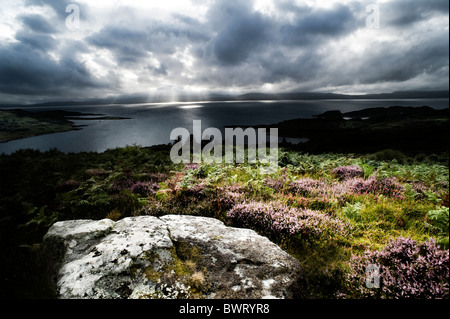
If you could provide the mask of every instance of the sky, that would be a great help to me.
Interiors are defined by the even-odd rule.
[[[449,2],[445,0],[369,0],[357,1],[289,0],[103,0],[74,2],[66,0],[0,0],[0,103],[33,103],[49,101],[139,94],[150,97],[163,93],[174,100],[179,94],[192,92],[199,95],[213,92],[217,93],[240,94],[251,92],[325,92],[349,94],[380,93],[416,90],[449,90]]]

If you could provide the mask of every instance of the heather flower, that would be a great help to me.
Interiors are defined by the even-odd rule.
[[[168,175],[163,173],[148,173],[147,176],[149,181],[156,182],[158,183],[163,181],[167,179],[168,177]]]
[[[235,205],[227,214],[233,224],[242,227],[252,228],[257,230],[269,237],[280,240],[295,237],[305,239],[318,237],[325,232],[341,233],[345,232],[345,226],[342,222],[319,212],[306,209],[287,207],[278,202],[260,203],[262,202],[253,202]]]
[[[176,198],[180,203],[184,203],[185,205],[195,203],[197,203],[202,200],[206,198],[207,198],[208,188],[206,185],[200,183],[192,186],[191,187],[183,188],[178,189],[176,193]]]
[[[449,250],[440,250],[433,239],[420,244],[409,238],[401,237],[387,245],[383,251],[366,251],[364,255],[353,257],[351,261],[352,272],[349,276],[349,283],[350,289],[358,286],[358,293],[365,297],[390,298],[398,299],[403,298],[430,299],[445,298],[449,297]],[[370,264],[377,265],[380,270],[380,289],[369,289],[364,285],[365,275],[365,267]]]
[[[143,196],[146,196],[155,195],[160,188],[159,184],[155,182],[137,182],[133,184],[132,185],[129,189],[132,193],[139,194]]]
[[[430,188],[426,186],[421,183],[417,182],[411,184],[412,188],[418,195],[418,197],[423,198],[425,198],[425,193],[430,191]]]
[[[266,178],[266,185],[274,190],[274,191],[279,192],[283,189],[285,182],[284,180],[276,179],[274,179],[270,177]]]
[[[148,182],[134,181],[131,179],[122,179],[114,182],[111,188],[111,193],[117,194],[124,190],[129,190],[131,193],[138,194],[142,196],[148,196],[155,195],[158,190],[159,190],[160,186],[157,182],[150,181]]]
[[[291,179],[291,178],[288,174],[286,169],[283,169],[280,174],[278,178],[267,177],[266,180],[266,185],[274,190],[274,191],[279,192],[283,190],[287,184]]]
[[[304,197],[317,197],[321,196],[329,199],[339,199],[348,195],[356,194],[373,195],[381,195],[402,198],[403,186],[391,178],[379,179],[372,177],[366,180],[360,177],[356,177],[329,184],[330,183],[320,180],[316,180],[309,178],[300,179],[289,184],[289,191],[296,195]]]
[[[393,197],[401,197],[403,186],[391,178],[386,178],[380,180],[374,177],[370,177],[369,179],[365,180],[361,178],[353,178],[348,180],[343,183],[345,188],[357,194],[376,194]]]
[[[193,170],[194,170],[198,169],[200,165],[197,163],[187,163],[186,165],[185,163],[185,167],[184,171]]]
[[[237,185],[232,185],[234,186],[228,186],[223,188],[221,187],[217,187],[218,197],[221,208],[225,210],[229,210],[230,209],[237,204],[241,204],[245,201],[245,197],[244,190],[241,186]]]
[[[364,177],[364,172],[362,168],[356,165],[352,165],[350,166],[344,166],[333,169],[332,174],[341,180],[346,180],[351,178]]]
[[[291,191],[299,195],[304,196],[310,196],[317,195],[321,193],[328,188],[328,186],[325,182],[318,180],[317,180],[310,178],[305,178],[293,182],[289,184],[289,187]]]
[[[324,195],[319,195],[314,198],[308,198],[300,196],[294,196],[291,194],[286,195],[282,195],[282,200],[284,204],[291,207],[304,208],[309,208],[313,210],[320,210],[322,211],[330,209],[332,206],[332,204],[328,198]]]
[[[126,189],[131,190],[135,182],[136,181],[134,181],[130,179],[119,179],[121,180],[116,180],[111,187],[111,192],[115,194],[120,193],[121,191]]]
[[[309,206],[309,205],[315,200],[311,198],[307,198],[299,196],[294,196],[291,194],[287,194],[289,195],[282,195],[283,203],[291,207],[296,207],[305,208]]]

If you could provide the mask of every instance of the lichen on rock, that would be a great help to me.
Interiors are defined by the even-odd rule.
[[[150,216],[125,218],[116,222],[111,220],[91,221],[84,220],[59,222],[53,225],[44,238],[44,245],[54,267],[54,282],[60,298],[83,298],[120,299],[161,298],[165,299],[178,298],[236,299],[265,298],[297,298],[304,297],[301,267],[297,261],[267,239],[248,229],[240,229],[228,227],[218,220],[201,217],[171,215],[158,218]]]

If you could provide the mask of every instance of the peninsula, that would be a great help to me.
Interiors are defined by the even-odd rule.
[[[63,132],[82,129],[82,125],[77,125],[70,120],[119,120],[128,119],[128,118],[105,116],[101,114],[93,114],[58,110],[35,112],[26,111],[21,109],[8,109],[4,110],[0,110],[0,143],[8,142],[12,140],[52,133]]]

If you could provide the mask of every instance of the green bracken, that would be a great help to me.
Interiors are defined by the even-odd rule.
[[[298,259],[305,271],[308,288],[314,298],[338,298],[348,272],[351,257],[363,254],[366,249],[380,251],[391,241],[401,236],[421,242],[434,238],[442,249],[448,249],[448,198],[449,190],[448,153],[432,155],[410,155],[390,151],[372,155],[346,154],[324,154],[314,155],[280,149],[279,169],[271,175],[261,175],[257,165],[242,165],[224,164],[174,165],[169,159],[170,145],[147,148],[134,146],[97,153],[66,154],[53,150],[46,152],[23,150],[10,155],[0,155],[0,239],[4,253],[0,263],[4,276],[0,294],[20,297],[24,291],[14,291],[14,287],[22,287],[12,281],[25,283],[30,277],[39,278],[39,272],[43,266],[25,267],[23,263],[15,264],[10,260],[21,260],[19,251],[13,248],[39,243],[50,226],[58,220],[77,219],[109,219],[116,220],[130,216],[147,215],[185,214],[217,218],[231,225],[226,213],[236,204],[256,202],[279,202],[286,206],[314,211],[346,225],[346,235],[324,230],[324,235],[307,242],[299,238],[286,238],[276,243]],[[185,243],[178,243],[165,270],[172,270],[177,278],[190,287],[192,296],[199,296],[208,289],[204,284],[207,273],[199,261],[202,249]],[[335,168],[357,165],[365,172],[360,181],[371,180],[386,188],[398,184],[399,192],[374,193],[352,191],[347,181],[336,178],[332,173]],[[308,187],[316,187],[307,195],[298,193],[291,184],[300,181],[321,181]],[[151,267],[143,270],[148,279],[154,281],[164,281],[159,268]],[[132,188],[139,183],[153,186],[153,191],[143,195]],[[392,183],[381,183],[388,178]],[[156,256],[148,255],[149,262]]]

